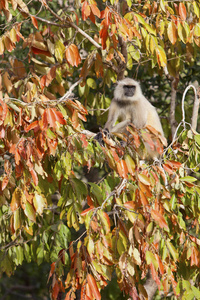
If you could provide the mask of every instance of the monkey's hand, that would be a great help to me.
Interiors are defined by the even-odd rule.
[[[108,137],[106,138],[110,138],[109,130],[106,128],[97,133],[94,137],[94,139],[98,141],[101,146],[105,146],[104,139],[103,141],[103,136]]]

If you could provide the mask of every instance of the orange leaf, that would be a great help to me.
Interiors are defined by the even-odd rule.
[[[58,282],[55,278],[55,282],[53,282],[52,295],[53,300],[56,300],[60,290],[60,287]]]
[[[47,119],[47,120],[50,125],[50,127],[55,128],[56,126],[56,117],[54,113],[53,114],[53,110],[52,108],[48,108],[44,111],[46,111]]]
[[[96,300],[101,300],[101,296],[95,280],[94,277],[90,274],[88,274],[87,277],[88,284]]]
[[[31,16],[31,19],[33,24],[36,29],[38,29],[38,24],[37,19],[33,16]]]
[[[96,4],[91,4],[91,9],[94,15],[96,15],[99,19],[101,14],[99,9]]]
[[[158,254],[155,253],[154,255],[158,263],[159,269],[161,274],[163,275],[164,273],[164,266],[161,260],[161,259]]]
[[[168,226],[166,222],[164,217],[162,216],[164,215],[159,214],[161,213],[157,211],[152,209],[151,211],[151,215],[155,221],[157,221],[159,225],[161,228],[165,228],[168,229]]]
[[[81,57],[80,57],[78,49],[76,45],[75,44],[71,44],[66,50],[65,55],[67,60],[70,65],[75,66],[77,67],[81,62]]]
[[[20,205],[21,199],[24,195],[22,192],[22,190],[17,187],[14,192],[12,196],[11,205],[10,203],[11,209],[13,212],[17,209],[18,209]]]
[[[38,128],[39,128],[39,123],[37,119],[36,121],[35,121],[30,124],[25,128],[25,132],[27,132],[33,129]]]
[[[81,216],[84,216],[88,214],[88,212],[92,211],[94,209],[94,205],[93,207],[90,207],[81,212]]]
[[[193,246],[191,250],[192,250],[191,253],[191,266],[196,265],[198,267],[200,267],[200,253],[197,249],[197,248]]]
[[[9,181],[9,179],[7,175],[5,175],[2,182],[2,191],[5,189]]]
[[[38,184],[38,178],[37,174],[34,169],[31,169],[30,172],[32,176],[33,181],[36,187]]]
[[[76,110],[74,110],[72,116],[72,124],[75,129],[79,126],[79,123],[78,114]]]
[[[91,9],[90,11],[90,6],[89,6],[87,1],[86,0],[83,4],[82,9],[82,18],[84,22],[89,16],[90,14]]]
[[[123,204],[125,208],[132,210],[135,210],[136,208],[135,202],[133,201],[129,201],[127,202],[126,202]]]
[[[117,170],[120,176],[126,179],[128,178],[128,170],[125,160],[121,160],[117,162]]]
[[[185,3],[180,2],[179,7],[179,14],[182,20],[185,21],[186,19],[187,14],[185,5],[183,4]]]
[[[144,193],[140,190],[139,192],[140,194],[141,203],[145,206],[149,206],[149,203],[147,198]]]
[[[10,52],[15,48],[15,44],[13,43],[12,42],[9,37],[5,36],[4,39],[4,43],[6,48],[8,52]]]

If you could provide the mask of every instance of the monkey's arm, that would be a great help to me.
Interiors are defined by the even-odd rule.
[[[115,103],[113,102],[112,101],[109,109],[108,118],[106,123],[104,127],[104,129],[109,129],[107,130],[111,132],[113,127],[114,127],[114,125],[116,122],[118,118],[118,111]]]
[[[126,131],[126,127],[130,124],[131,120],[129,119],[127,119],[117,124],[113,127],[111,128],[110,132],[113,133],[122,133]]]

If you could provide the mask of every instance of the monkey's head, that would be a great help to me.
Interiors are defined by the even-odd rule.
[[[118,81],[117,85],[114,92],[114,98],[118,100],[119,100],[138,101],[142,95],[142,90],[141,92],[140,84],[136,81],[130,78],[125,78],[122,80]]]

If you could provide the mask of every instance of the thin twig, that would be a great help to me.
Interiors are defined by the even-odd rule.
[[[72,92],[77,85],[83,80],[82,76],[79,80],[72,85],[71,86],[69,90],[65,93],[65,95],[60,98],[57,102],[58,103],[62,102],[63,101],[64,101],[69,98],[72,93]]]

